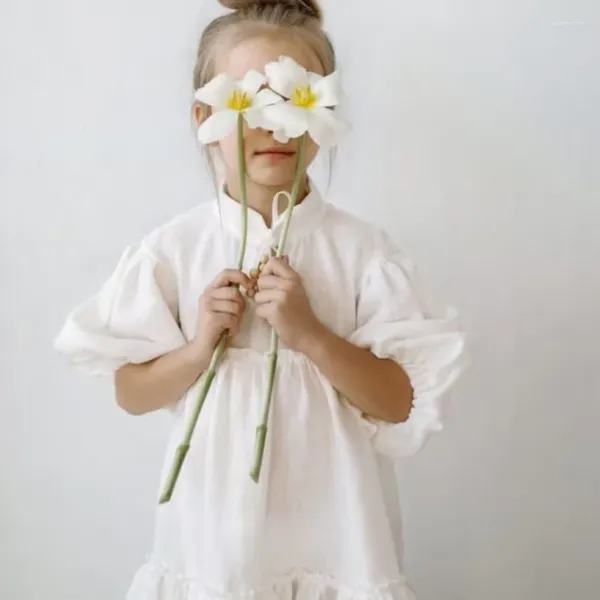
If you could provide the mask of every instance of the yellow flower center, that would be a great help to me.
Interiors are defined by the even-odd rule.
[[[307,87],[300,87],[295,89],[292,95],[291,100],[292,104],[305,109],[313,109],[316,105],[318,101],[318,96],[313,91],[310,85],[305,86]]]
[[[252,100],[246,92],[236,90],[232,93],[227,102],[227,108],[240,112],[248,109],[252,107]]]

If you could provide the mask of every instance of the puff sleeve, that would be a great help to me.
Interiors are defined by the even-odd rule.
[[[169,268],[158,260],[148,244],[144,242],[125,250],[113,274],[97,293],[74,310],[68,317],[54,344],[56,350],[67,358],[77,367],[91,374],[104,374],[113,372],[127,363],[144,363],[184,345],[185,340],[177,321],[178,302],[176,281]]]
[[[419,450],[433,433],[442,429],[442,408],[447,393],[466,366],[464,334],[459,330],[454,310],[436,308],[426,294],[413,264],[388,242],[370,261],[363,276],[357,300],[357,328],[348,340],[356,345],[370,349],[377,357],[392,359],[402,366],[410,379],[414,393],[413,405],[406,421],[395,424],[378,421],[361,415],[361,419],[371,434],[374,447],[377,452],[395,458],[410,456]]]

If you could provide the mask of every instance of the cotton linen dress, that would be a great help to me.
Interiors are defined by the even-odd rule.
[[[311,193],[295,207],[286,249],[292,267],[300,274],[315,315],[334,332],[380,357],[393,359],[404,367],[414,387],[414,404],[407,422],[389,425],[368,419],[340,396],[316,366],[304,356],[281,345],[263,471],[258,485],[250,479],[256,427],[260,422],[268,376],[269,326],[255,315],[254,303],[249,299],[242,329],[227,351],[200,416],[190,449],[171,502],[157,507],[154,550],[134,578],[127,600],[412,600],[414,596],[399,567],[377,464],[377,455],[399,458],[414,454],[433,432],[440,430],[443,397],[463,368],[464,343],[452,311],[436,309],[426,296],[410,262],[382,232],[324,201],[313,185]],[[55,346],[81,368],[94,373],[110,373],[126,363],[143,363],[180,347],[195,336],[199,295],[221,270],[234,264],[240,240],[240,205],[223,192],[218,199],[196,207],[146,236],[139,245],[127,248],[110,280],[69,316]],[[250,271],[277,241],[284,221],[280,216],[269,229],[260,215],[250,210],[245,270]],[[166,477],[199,391],[198,381],[171,410],[175,418],[158,491]]]

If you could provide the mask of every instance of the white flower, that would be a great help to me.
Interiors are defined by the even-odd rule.
[[[195,100],[213,107],[213,113],[200,126],[197,133],[199,141],[204,144],[209,144],[222,139],[231,133],[237,124],[238,115],[242,112],[250,128],[260,127],[262,123],[262,112],[265,107],[282,101],[281,97],[268,89],[261,89],[267,82],[266,77],[258,71],[250,70],[241,81],[237,81],[229,75],[225,74],[218,75],[204,86],[195,92]]]
[[[334,145],[348,127],[345,121],[331,109],[339,105],[342,93],[338,72],[325,77],[308,71],[289,57],[281,57],[279,61],[267,64],[265,70],[271,89],[284,97],[288,101],[265,107],[263,114],[263,127],[274,131],[275,140],[285,143],[290,138],[297,138],[308,132],[315,142],[322,146]]]

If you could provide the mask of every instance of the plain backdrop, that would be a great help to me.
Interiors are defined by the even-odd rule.
[[[445,429],[419,455],[399,467],[407,573],[421,600],[596,600],[600,565],[600,371],[598,310],[600,286],[599,148],[600,144],[600,7],[592,1],[432,0],[423,2],[324,0],[328,27],[337,45],[353,130],[340,150],[329,191],[331,201],[387,229],[421,269],[437,296],[458,307],[469,336],[473,366],[454,398]],[[197,36],[215,10],[214,1],[0,0],[0,477],[0,597],[4,600],[112,600],[124,597],[130,578],[150,548],[155,494],[170,418],[165,415],[131,418],[115,408],[110,381],[85,378],[53,354],[52,341],[68,312],[109,277],[124,247],[167,219],[210,196],[210,184],[190,124],[191,76]]]

